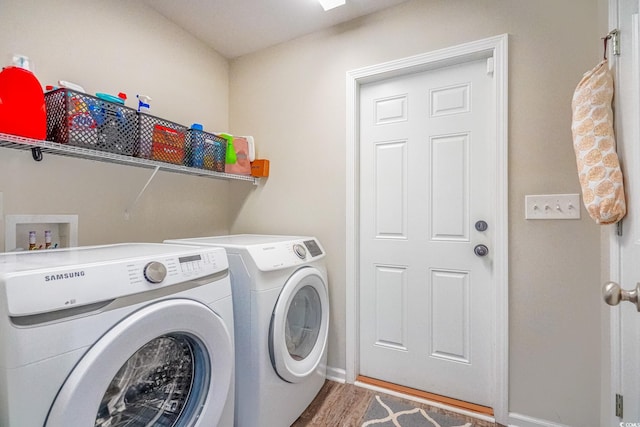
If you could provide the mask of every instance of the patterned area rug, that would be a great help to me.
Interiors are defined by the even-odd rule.
[[[453,417],[431,412],[405,403],[396,401],[390,398],[377,395],[371,401],[363,419],[362,427],[367,427],[371,426],[376,427],[472,427],[473,424]]]

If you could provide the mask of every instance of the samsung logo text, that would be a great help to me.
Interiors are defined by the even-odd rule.
[[[86,272],[82,271],[75,271],[73,272],[59,273],[57,274],[45,275],[44,279],[45,281],[46,282],[62,280],[66,280],[70,279],[84,277]]]

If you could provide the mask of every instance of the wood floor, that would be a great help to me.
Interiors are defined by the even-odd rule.
[[[317,396],[307,409],[291,427],[298,427],[311,426],[318,427],[322,426],[341,427],[359,427],[362,423],[361,421],[368,407],[371,398],[375,394],[370,390],[366,389],[349,384],[344,384],[327,380]]]
[[[291,427],[360,427],[366,411],[372,398],[376,395],[384,394],[350,384],[339,383],[327,380],[318,395],[306,410]],[[459,418],[465,422],[472,423],[473,427],[498,427],[498,424],[456,414],[420,403],[409,402],[413,405],[432,412],[451,415]],[[390,395],[390,399],[403,400]]]

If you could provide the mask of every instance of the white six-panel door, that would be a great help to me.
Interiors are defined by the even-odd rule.
[[[360,258],[359,263],[360,291],[360,374],[366,376],[486,406],[493,406],[495,294],[492,260],[494,242],[496,170],[494,83],[490,60],[484,59],[362,85],[360,91]]]

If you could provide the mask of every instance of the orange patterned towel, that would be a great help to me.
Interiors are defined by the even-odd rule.
[[[606,59],[592,70],[584,74],[575,91],[572,102],[573,119],[572,123],[573,143],[576,156],[578,173],[582,191],[584,204],[591,217],[599,224],[612,224],[622,219],[626,213],[625,197],[623,183],[623,176],[616,151],[613,124],[613,113],[611,105],[614,90],[613,79]]]

